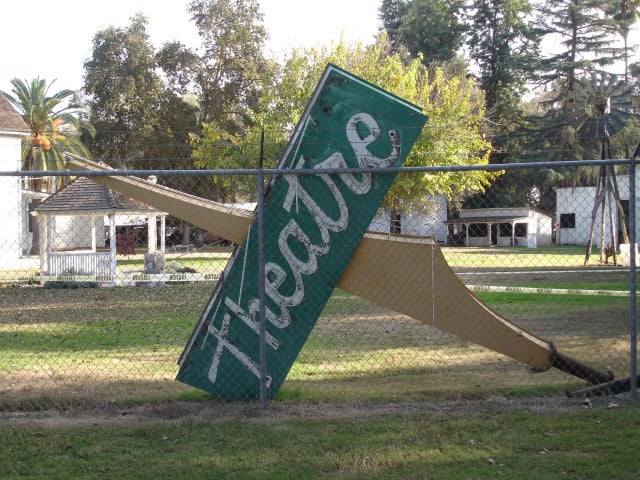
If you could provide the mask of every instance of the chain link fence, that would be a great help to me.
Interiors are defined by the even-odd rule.
[[[635,260],[635,185],[628,161],[556,163],[553,168],[592,168],[594,183],[585,187],[541,186],[533,182],[548,165],[501,165],[502,175],[488,194],[456,199],[432,194],[420,210],[379,209],[372,219],[341,203],[330,182],[345,181],[336,172],[309,179],[328,192],[332,201],[324,205],[296,188],[299,172],[287,171],[290,197],[267,187],[262,201],[257,174],[273,178],[275,171],[227,172],[151,171],[126,185],[130,176],[75,171],[46,178],[2,172],[5,216],[0,241],[0,408],[9,409],[187,398],[200,395],[198,375],[210,383],[225,382],[223,398],[257,398],[246,385],[258,385],[274,398],[337,401],[459,397],[515,393],[542,395],[581,391],[601,383],[609,393],[636,389],[635,269],[629,267]],[[248,202],[218,204],[201,198],[216,175],[254,187]],[[454,167],[392,170],[394,175],[447,175]],[[339,235],[346,222],[368,233],[350,238]],[[315,224],[291,223],[303,210],[315,219]],[[370,173],[365,170],[347,173],[354,186]],[[243,296],[242,289],[250,283],[254,297]],[[271,371],[282,361],[280,379]],[[226,315],[214,317],[214,309],[226,309]],[[243,242],[250,228],[257,233]],[[301,300],[316,299],[312,308]],[[615,168],[614,185],[607,182]],[[517,205],[515,196],[529,199]],[[66,185],[52,193],[53,184]]]

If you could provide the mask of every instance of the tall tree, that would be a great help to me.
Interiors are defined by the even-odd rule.
[[[213,131],[200,145],[208,145],[209,151],[195,149],[202,153],[203,166],[218,168],[233,154],[256,159],[258,154],[260,129],[264,127],[266,134],[266,150],[270,166],[274,164],[285,143],[293,126],[298,121],[311,94],[327,63],[333,63],[423,108],[429,119],[406,162],[408,166],[442,165],[470,165],[487,163],[489,145],[482,137],[481,126],[484,112],[482,99],[472,79],[464,77],[446,77],[442,69],[429,70],[417,58],[408,63],[398,54],[391,54],[392,47],[386,40],[386,35],[382,34],[374,45],[349,47],[343,41],[329,49],[310,49],[292,52],[277,79],[260,98],[260,107],[253,119],[252,126],[239,140],[220,136],[218,131]],[[409,210],[425,207],[427,194],[439,192],[450,197],[483,189],[489,184],[494,174],[478,171],[468,172],[452,172],[445,175],[402,174],[393,185],[385,202],[386,207]]]
[[[558,82],[562,84],[562,92],[572,92],[576,78],[581,71],[606,67],[622,57],[622,52],[613,45],[614,41],[605,13],[609,2],[600,0],[544,0],[537,8],[538,27],[541,34],[545,36],[548,42],[553,42],[554,48],[549,49],[550,53],[541,59],[539,66],[539,82]]]
[[[397,52],[402,43],[402,35],[401,30],[402,24],[402,20],[406,12],[407,6],[408,5],[407,0],[382,0],[381,5],[379,8],[379,18],[382,22],[382,28],[386,33],[393,52]]]
[[[202,135],[192,134],[193,160],[197,166],[210,166],[213,157],[217,158],[217,168],[257,167],[257,158],[246,155],[244,151],[233,148],[246,132],[251,122],[253,109],[264,85],[268,84],[274,65],[266,60],[262,53],[267,35],[258,3],[254,0],[194,0],[188,6],[203,46],[194,50],[178,42],[166,43],[157,55],[159,65],[164,73],[167,86],[174,95],[193,93],[198,100],[199,121],[204,125]],[[219,201],[236,201],[243,184],[230,177],[209,179],[207,195]]]
[[[74,93],[70,90],[62,90],[49,95],[49,90],[54,82],[47,85],[45,80],[37,78],[29,82],[16,79],[11,80],[13,95],[7,97],[18,109],[31,130],[31,134],[23,139],[22,148],[23,169],[32,170],[64,170],[64,151],[89,157],[89,151],[79,138],[83,132],[90,136],[96,134],[93,126],[79,115],[74,104],[69,102]],[[40,179],[31,179],[33,190],[51,192],[62,185],[67,177],[59,176],[54,181],[50,178]],[[40,245],[38,218],[34,217],[30,254],[38,254]],[[33,207],[40,201],[34,200]]]
[[[632,27],[637,21],[640,14],[640,0],[610,0],[605,8],[605,12],[609,19],[612,30],[623,38],[623,55],[625,82],[629,84],[629,59],[630,53],[635,49],[637,45],[629,45],[629,36]]]
[[[192,168],[190,134],[199,132],[199,105],[196,99],[187,95],[181,95],[166,86],[158,72],[156,54],[146,31],[147,19],[140,14],[132,18],[129,26],[122,28],[109,27],[94,36],[92,57],[85,63],[85,90],[89,94],[88,101],[91,118],[99,130],[92,148],[96,156],[116,167],[132,169],[159,169]],[[157,179],[163,184],[204,196],[209,190],[203,183],[193,183],[194,177],[164,176]],[[182,223],[171,217],[170,222]],[[189,242],[188,234],[184,241]]]
[[[623,41],[624,82],[633,87],[636,93],[633,99],[635,112],[639,112],[640,99],[637,94],[640,90],[640,83],[634,72],[633,65],[628,64],[630,56],[637,48],[638,44],[629,44],[629,38],[632,28],[637,22],[640,15],[640,0],[610,0],[606,10],[610,23],[610,27]],[[616,134],[612,141],[611,146],[615,156],[622,156],[629,158],[632,150],[637,143],[640,135],[640,122],[637,116],[630,119],[624,129]]]
[[[154,142],[154,132],[160,128],[160,101],[163,95],[163,83],[156,71],[155,53],[146,30],[147,20],[143,15],[139,14],[132,18],[129,26],[124,28],[110,27],[94,35],[92,57],[85,62],[84,88],[89,97],[91,120],[98,132],[91,148],[96,156],[114,162],[125,161],[125,167],[145,168],[149,166],[146,148]]]
[[[452,59],[456,56],[463,43],[463,34],[466,28],[462,18],[466,0],[414,0],[404,1],[383,1],[379,11],[384,27],[391,38],[394,51],[397,51],[400,43],[405,45],[411,55],[415,57],[422,55],[425,63],[442,62]]]
[[[16,106],[31,129],[31,134],[23,140],[22,158],[24,166],[27,170],[63,170],[65,162],[64,153],[66,151],[80,155],[89,155],[89,151],[79,138],[84,131],[89,135],[95,134],[95,129],[90,123],[80,117],[74,104],[68,102],[75,92],[66,89],[50,94],[49,91],[54,82],[48,85],[44,79],[37,78],[29,82],[25,80],[15,79],[11,81],[13,95],[8,96],[9,100]],[[58,186],[65,177],[58,177]],[[56,186],[54,182],[50,187]]]
[[[519,116],[520,100],[526,89],[532,65],[538,54],[539,46],[538,38],[535,34],[531,20],[532,9],[529,0],[473,0],[471,22],[467,39],[467,45],[470,56],[477,64],[480,74],[480,86],[485,93],[487,113],[493,124],[498,126],[498,131],[509,128],[506,124],[513,121]]]
[[[160,64],[173,87],[179,90],[190,89],[199,98],[201,111],[201,120],[206,123],[216,121],[232,131],[236,123],[246,120],[245,114],[255,100],[262,84],[262,80],[267,64],[262,54],[267,35],[257,0],[194,0],[188,6],[202,43],[201,49],[195,51],[175,42],[164,46],[158,56]]]

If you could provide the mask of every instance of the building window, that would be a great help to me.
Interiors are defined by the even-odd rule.
[[[488,225],[485,223],[475,223],[473,224],[469,224],[468,231],[468,237],[488,237]]]
[[[565,214],[560,214],[560,228],[575,228],[575,213],[563,213]]]
[[[515,237],[527,237],[527,230],[528,224],[526,223],[516,223],[515,226]]]
[[[512,225],[509,223],[500,223],[499,226],[500,232],[500,236],[503,237],[511,237],[512,233]]]

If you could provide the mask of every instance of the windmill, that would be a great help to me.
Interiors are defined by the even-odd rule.
[[[610,159],[610,138],[623,128],[632,113],[631,88],[616,76],[603,72],[591,72],[591,74],[577,80],[573,92],[569,94],[565,112],[570,122],[583,137],[596,139],[599,145],[600,159]],[[586,265],[590,257],[595,233],[596,217],[600,211],[600,262],[604,261],[606,244],[610,249],[609,253],[613,256],[613,263],[616,264],[617,239],[615,228],[618,218],[624,243],[629,243],[628,234],[624,218],[624,210],[620,200],[619,190],[613,165],[599,165],[597,177],[595,198],[591,216],[590,230],[584,264]],[[605,221],[607,212],[609,217],[609,240],[607,243]],[[614,214],[614,209],[618,214],[617,219]]]

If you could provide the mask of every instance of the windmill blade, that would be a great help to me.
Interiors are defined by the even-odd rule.
[[[624,128],[625,122],[617,119],[614,117],[608,117],[610,118],[606,119],[607,128],[609,132],[617,132]]]
[[[612,109],[614,108],[618,110],[626,111],[630,111],[633,107],[631,96],[631,90],[626,90],[621,94],[615,97],[611,97],[611,103]]]
[[[607,120],[611,125],[614,128],[618,131],[622,129],[631,116],[630,112],[621,111],[617,111],[609,115]]]
[[[630,93],[630,89],[628,85],[622,81],[618,81],[618,82],[605,90],[606,93],[613,98],[624,96],[626,92]]]
[[[616,75],[608,75],[603,73],[601,77],[600,85],[600,89],[604,94],[608,95],[612,95],[621,82]]]
[[[588,75],[576,80],[575,91],[567,95],[569,99],[567,113],[568,118],[575,128],[581,132],[582,136],[603,139],[610,137],[622,129],[630,117],[632,106],[630,87],[617,76],[603,72],[591,71]]]

